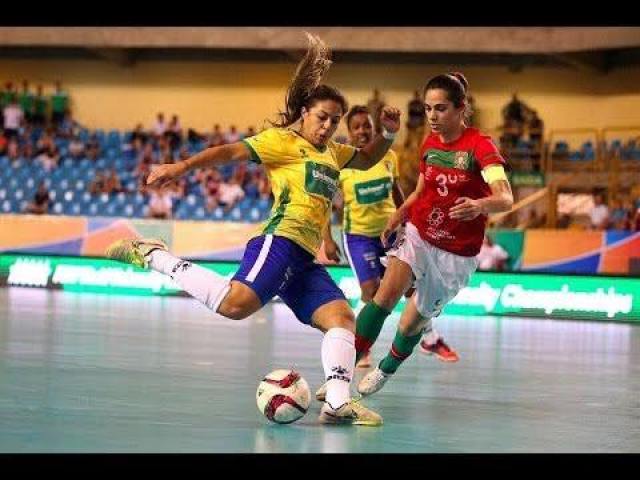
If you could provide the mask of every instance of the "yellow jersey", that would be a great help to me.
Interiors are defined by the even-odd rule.
[[[362,235],[370,237],[377,237],[382,233],[390,216],[396,209],[392,194],[393,181],[399,177],[398,161],[396,153],[390,149],[385,156],[373,167],[368,170],[358,170],[346,168],[340,172],[340,185],[344,199],[343,232],[348,233]]]
[[[260,234],[272,234],[288,238],[315,256],[322,242],[322,234],[330,219],[333,198],[339,187],[340,170],[354,158],[357,152],[355,147],[329,141],[325,148],[317,148],[296,132],[288,128],[270,128],[243,141],[251,153],[251,161],[263,164],[271,184],[275,200],[269,217],[260,228]]]

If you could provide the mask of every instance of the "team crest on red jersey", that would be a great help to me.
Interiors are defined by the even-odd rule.
[[[455,167],[459,169],[467,170],[469,167],[469,156],[468,152],[464,151],[459,151],[455,153]]]

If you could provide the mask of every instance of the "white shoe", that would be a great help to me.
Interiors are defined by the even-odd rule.
[[[382,425],[383,421],[382,417],[375,412],[365,407],[355,400],[349,402],[344,404],[337,409],[333,409],[326,401],[321,409],[319,419],[320,423],[329,424],[348,424],[366,426],[378,426]]]
[[[362,396],[366,396],[375,393],[380,390],[392,375],[384,373],[379,367],[377,367],[363,377],[358,386],[358,391]]]
[[[316,399],[321,402],[324,402],[326,398],[327,386],[327,382],[326,382],[316,391],[315,395]]]

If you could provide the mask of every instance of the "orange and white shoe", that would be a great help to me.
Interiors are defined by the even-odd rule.
[[[419,345],[419,351],[426,355],[434,355],[439,360],[443,362],[453,363],[459,361],[459,354],[453,349],[440,337],[436,342],[430,344],[423,338]]]

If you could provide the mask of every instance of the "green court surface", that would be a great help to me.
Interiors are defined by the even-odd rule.
[[[22,288],[0,288],[0,452],[254,452],[258,453],[381,452],[640,452],[640,327],[621,323],[493,317],[442,316],[436,320],[436,327],[461,356],[459,363],[445,364],[416,352],[381,391],[364,402],[385,417],[381,428],[318,425],[319,403],[314,401],[305,418],[289,426],[270,424],[256,409],[255,390],[263,375],[276,368],[296,368],[315,390],[324,378],[320,361],[321,333],[298,323],[285,306],[274,302],[246,321],[230,321],[214,315],[194,300],[185,298],[116,296]],[[389,319],[373,351],[377,360],[387,353],[398,316]]]

